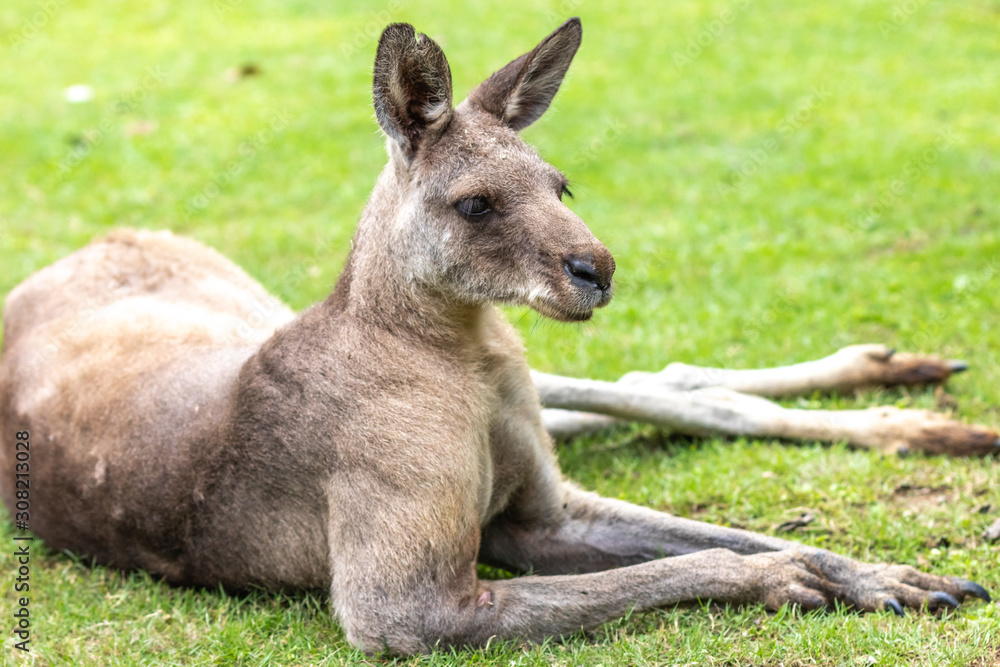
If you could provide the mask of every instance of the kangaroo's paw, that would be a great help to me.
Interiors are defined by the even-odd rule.
[[[981,585],[961,578],[932,575],[904,565],[867,564],[820,549],[805,549],[763,553],[750,556],[760,568],[761,597],[767,608],[776,609],[787,602],[797,604],[806,609],[829,608],[836,601],[865,612],[889,611],[901,616],[906,608],[931,611],[956,608],[968,598],[978,598],[988,602],[992,599]]]

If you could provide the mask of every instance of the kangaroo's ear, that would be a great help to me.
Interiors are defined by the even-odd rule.
[[[410,24],[396,23],[385,28],[379,40],[374,67],[373,84],[373,100],[377,121],[387,136],[399,144],[407,158],[411,159],[428,135],[446,126],[452,112],[452,85],[450,69],[446,57],[438,45],[424,34],[417,35]]]
[[[469,96],[469,102],[496,116],[516,131],[525,128],[539,118],[549,106],[556,93],[581,42],[582,28],[579,18],[571,18],[547,37],[534,49],[511,62],[477,87]]]

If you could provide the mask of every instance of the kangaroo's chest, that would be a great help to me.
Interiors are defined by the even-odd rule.
[[[531,481],[551,458],[551,441],[541,421],[541,408],[519,338],[503,321],[494,331],[489,345],[484,347],[482,373],[483,399],[489,412],[485,432],[479,436],[485,439],[480,455],[480,482],[479,487],[480,521],[483,526],[508,506],[519,490]]]

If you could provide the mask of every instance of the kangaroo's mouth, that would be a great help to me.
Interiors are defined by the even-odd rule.
[[[551,302],[539,300],[529,304],[535,311],[542,315],[558,321],[567,322],[583,322],[591,319],[593,313],[593,309],[585,310],[573,310],[562,308]]]
[[[590,289],[583,289],[572,285],[560,299],[548,293],[533,293],[526,304],[542,315],[562,322],[582,322],[591,319],[594,310],[605,306],[611,301],[613,294],[613,285],[609,284],[606,288],[598,290]]]

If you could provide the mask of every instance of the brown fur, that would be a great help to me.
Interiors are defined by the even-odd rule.
[[[580,42],[580,23],[575,18],[488,80],[453,110],[448,63],[435,43],[406,25],[388,26],[379,44],[374,81],[375,113],[388,138],[389,159],[358,226],[351,255],[333,295],[296,317],[280,306],[267,326],[246,334],[240,325],[261,303],[276,303],[260,286],[215,252],[167,233],[118,232],[26,279],[7,299],[0,379],[0,432],[31,431],[32,529],[53,548],[69,549],[117,567],[145,569],[178,583],[248,587],[326,587],[349,640],[365,650],[407,654],[450,645],[483,645],[493,637],[537,640],[595,626],[625,613],[696,599],[821,607],[839,600],[869,611],[895,605],[946,605],[983,590],[964,580],[930,576],[905,567],[870,565],[774,538],[681,519],[580,491],[561,478],[518,336],[492,304],[522,303],[559,320],[584,320],[611,298],[612,257],[559,198],[566,180],[516,136],[547,108]],[[496,582],[477,579],[478,560],[540,575]],[[0,452],[0,490],[8,508],[13,501],[11,449]],[[493,212],[474,219],[457,212],[456,203],[484,196]]]

